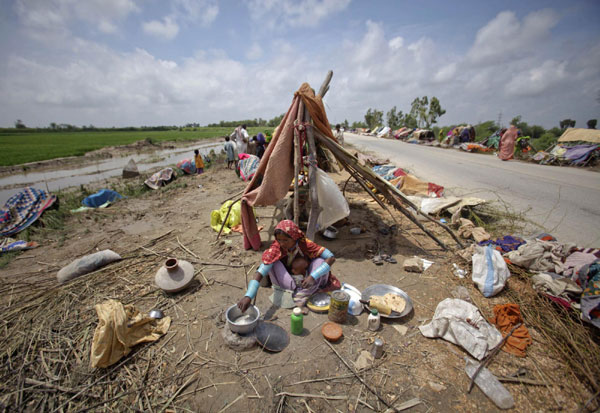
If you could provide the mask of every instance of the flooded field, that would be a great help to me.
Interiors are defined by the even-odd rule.
[[[40,172],[28,172],[16,173],[0,178],[0,204],[4,204],[10,197],[25,187],[30,186],[51,191],[55,191],[74,186],[84,185],[91,182],[121,175],[124,167],[130,159],[134,159],[140,172],[151,170],[163,166],[172,165],[183,159],[192,159],[194,149],[199,149],[201,154],[206,155],[212,150],[219,151],[223,147],[223,143],[207,142],[182,147],[158,150],[152,153],[133,154],[91,161],[85,166],[57,168],[53,170]]]

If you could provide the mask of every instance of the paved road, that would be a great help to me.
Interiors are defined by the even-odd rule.
[[[548,166],[512,161],[503,162],[494,156],[468,153],[462,151],[411,144],[399,141],[345,133],[345,140],[358,148],[370,150],[390,159],[392,163],[409,170],[421,179],[443,185],[446,189],[446,195],[461,196],[468,195],[496,201],[505,201],[517,212],[523,212],[525,217],[538,225],[538,232],[544,231],[553,234],[562,242],[573,242],[582,247],[600,247],[600,173],[577,168]]]

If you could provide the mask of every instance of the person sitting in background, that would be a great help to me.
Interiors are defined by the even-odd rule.
[[[344,142],[344,133],[341,129],[341,125],[340,124],[336,124],[335,128],[336,130],[334,134],[335,137],[340,145],[343,146]]]

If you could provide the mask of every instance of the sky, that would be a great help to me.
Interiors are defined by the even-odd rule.
[[[414,98],[421,96],[437,96],[446,112],[439,120],[439,125],[500,120],[505,125],[518,114],[525,122],[550,128],[567,118],[575,119],[578,127],[585,127],[587,120],[600,117],[600,0],[571,0],[486,1],[476,0],[141,0],[0,0],[0,127],[13,127],[17,118],[30,127],[47,127],[51,122],[101,127],[206,124],[227,120],[272,118],[287,111],[295,92],[304,81],[318,89],[329,69],[335,72],[325,102],[330,123],[361,121],[369,108],[387,111],[394,107],[407,113]]]

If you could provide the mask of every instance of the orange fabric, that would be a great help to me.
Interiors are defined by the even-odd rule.
[[[493,308],[494,316],[490,320],[499,330],[504,337],[518,324],[523,322],[519,305],[515,304],[505,304],[503,305],[497,305]],[[527,328],[522,323],[506,341],[502,350],[520,357],[526,357],[526,347],[533,343]]]

